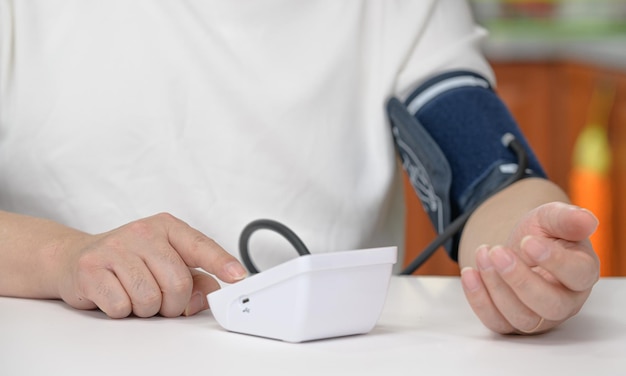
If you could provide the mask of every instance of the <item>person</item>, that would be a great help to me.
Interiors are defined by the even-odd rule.
[[[238,235],[247,222],[267,216],[291,227],[315,253],[404,243],[402,176],[384,105],[391,96],[404,99],[429,78],[448,71],[471,71],[496,82],[479,46],[487,33],[473,22],[468,4],[462,0],[388,1],[182,1],[0,0],[0,269],[0,296],[61,299],[77,309],[99,309],[112,318],[191,315],[208,308],[206,295],[224,283],[235,283],[247,276],[235,253]],[[599,264],[588,238],[598,224],[590,211],[570,205],[566,194],[547,178],[528,177],[487,198],[470,216],[458,243],[458,261],[462,269],[461,281],[469,304],[486,327],[498,333],[538,333],[548,331],[579,312],[598,278]],[[252,240],[260,270],[293,257],[290,247],[272,234],[258,234]],[[482,142],[451,135],[455,142],[478,148]],[[446,155],[451,161],[464,147]]]

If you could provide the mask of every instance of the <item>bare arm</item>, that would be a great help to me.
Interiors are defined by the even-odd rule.
[[[33,298],[60,298],[75,308],[86,309],[99,308],[112,317],[125,317],[132,313],[139,316],[193,314],[207,307],[206,294],[220,287],[218,282],[210,276],[196,269],[200,268],[227,282],[235,282],[245,276],[245,271],[239,262],[216,243],[182,221],[168,214],[160,214],[133,222],[103,234],[91,235],[47,220],[4,212],[0,212],[0,295]]]
[[[556,326],[578,312],[586,300],[599,276],[599,263],[588,239],[597,226],[597,220],[589,211],[567,204],[568,199],[565,193],[553,183],[542,179],[524,179],[489,199],[472,216],[464,229],[459,251],[459,263],[462,269],[463,286],[470,305],[485,325],[494,331],[502,333],[529,332],[542,332]]]
[[[49,283],[59,278],[58,273],[62,268],[62,255],[65,250],[71,247],[80,247],[88,243],[90,235],[47,220],[0,211],[0,273],[0,295],[34,298],[60,298],[59,292],[54,283]]]
[[[468,221],[464,229],[459,250],[459,264],[461,268],[468,266],[475,266],[475,251],[481,244],[505,244],[515,226],[523,215],[541,205],[554,201],[569,203],[567,195],[557,186],[552,182],[542,179],[525,179],[494,196],[489,199],[475,211]]]

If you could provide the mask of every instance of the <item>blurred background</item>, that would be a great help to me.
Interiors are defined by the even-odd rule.
[[[600,225],[592,240],[601,260],[601,274],[605,276],[626,275],[626,145],[626,0],[470,0],[477,21],[489,31],[490,35],[484,46],[484,50],[495,71],[498,91],[529,139],[550,178],[568,192],[576,204],[591,209],[600,220]],[[407,260],[411,259],[435,236],[418,200],[407,183],[407,199],[409,206],[407,221]],[[448,259],[443,251],[439,250],[432,259],[419,270],[416,274],[458,274],[458,267]]]
[[[499,36],[531,36],[543,38],[549,38],[584,39],[600,37],[612,37],[625,34],[626,28],[624,21],[626,14],[626,1],[622,0],[481,0],[470,0],[476,19]]]

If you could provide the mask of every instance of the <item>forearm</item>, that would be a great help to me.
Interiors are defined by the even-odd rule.
[[[464,228],[459,247],[458,261],[461,268],[468,266],[475,267],[475,252],[478,246],[485,244],[493,245],[505,243],[511,231],[520,218],[529,211],[543,204],[554,201],[569,202],[567,195],[555,184],[545,179],[529,178],[516,183],[493,196],[486,201],[472,214]]]
[[[48,220],[0,211],[0,296],[15,296],[33,298],[60,298],[57,283],[59,276],[63,269],[63,261],[69,249],[78,245],[89,236],[84,233]]]

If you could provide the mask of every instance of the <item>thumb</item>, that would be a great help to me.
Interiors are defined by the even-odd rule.
[[[593,234],[598,226],[598,219],[589,210],[573,205],[557,202],[545,204],[537,208],[537,222],[541,230],[546,236],[571,241],[581,241],[588,238],[592,234]]]
[[[208,294],[220,288],[220,286],[216,279],[201,271],[196,269],[190,268],[190,272],[193,279],[193,284],[191,296],[188,304],[183,313],[184,316],[190,316],[209,308],[207,297]]]

